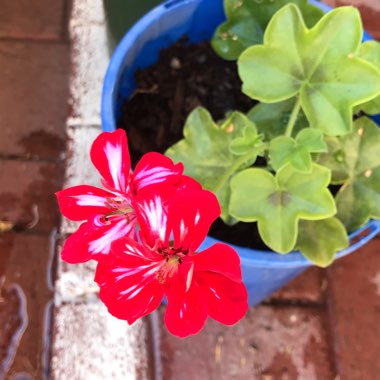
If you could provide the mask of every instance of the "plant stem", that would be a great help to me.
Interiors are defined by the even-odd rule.
[[[241,165],[253,158],[254,158],[260,153],[267,148],[267,144],[263,144],[253,149],[248,153],[238,158],[226,171],[220,178],[213,188],[209,189],[214,193],[216,193],[224,184],[230,177],[235,172],[238,170]]]
[[[301,103],[300,96],[298,96],[295,103],[291,114],[286,128],[285,135],[286,136],[291,137],[293,129],[297,120],[298,115],[301,107]]]

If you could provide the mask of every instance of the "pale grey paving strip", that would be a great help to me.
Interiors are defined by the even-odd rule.
[[[146,331],[142,321],[138,321],[132,331],[126,323],[111,316],[100,301],[94,300],[78,304],[71,303],[65,304],[55,309],[55,324],[54,329],[55,339],[51,364],[52,369],[51,374],[51,380],[109,380],[113,379],[122,380],[149,379],[147,369],[146,357],[140,354],[145,350]]]
[[[150,379],[149,330],[145,321],[138,321],[132,326],[111,316],[98,298],[98,288],[93,280],[96,263],[90,262],[78,265],[70,265],[59,260],[55,288],[55,298],[51,369],[51,378],[55,380],[111,380],[115,379],[138,380]],[[100,178],[90,161],[89,154],[92,142],[101,131],[100,124],[100,109],[102,82],[109,58],[102,0],[73,0],[73,9],[70,22],[70,35],[72,48],[70,90],[71,113],[67,121],[67,133],[68,139],[64,188],[82,184],[100,186]],[[67,236],[75,231],[79,225],[62,218],[60,236]],[[59,241],[57,249],[59,255],[63,241]]]
[[[102,0],[73,0],[73,9],[69,25],[72,50],[72,73],[70,91],[70,95],[71,113],[66,124],[73,126],[78,125],[100,125],[100,106],[103,77],[104,77],[109,59],[105,18],[102,2]]]

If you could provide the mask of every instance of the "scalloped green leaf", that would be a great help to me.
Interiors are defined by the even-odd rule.
[[[298,223],[299,219],[314,220],[324,219],[334,215],[336,211],[334,199],[327,187],[330,180],[330,170],[314,163],[311,172],[306,174],[295,170],[289,165],[282,167],[275,176],[269,172],[262,169],[252,168],[246,169],[235,175],[231,180],[231,194],[229,212],[236,219],[245,222],[258,222],[258,229],[261,237],[268,246],[279,253],[287,253],[294,248],[298,233]]]
[[[239,117],[244,117],[244,122],[246,126],[243,131],[243,136],[237,137],[231,141],[230,146],[230,150],[233,154],[238,155],[244,155],[248,153],[252,150],[252,148],[262,143],[261,137],[258,133],[255,124],[248,119],[245,115],[239,114]]]
[[[327,150],[327,145],[323,138],[323,134],[320,130],[309,128],[301,130],[297,135],[296,138],[297,143],[307,148],[309,152],[317,153],[326,152]]]
[[[331,137],[326,140],[328,145],[328,154],[322,154],[320,158],[319,162],[332,170],[332,178],[333,182],[343,184],[336,196],[336,202],[338,211],[337,216],[344,224],[348,231],[352,231],[362,226],[371,218],[380,218],[380,130],[378,126],[368,118],[364,117],[355,121],[353,133],[340,137]]]
[[[227,20],[217,28],[211,42],[214,49],[218,55],[227,60],[236,60],[243,51],[248,47],[257,44],[261,44],[263,40],[264,31],[273,15],[281,8],[290,2],[298,5],[305,19],[306,24],[310,27],[314,25],[323,15],[323,11],[319,8],[311,4],[306,0],[263,0],[259,1],[255,0],[224,0],[224,6]]]
[[[237,137],[243,136],[244,131],[247,126],[252,127],[252,123],[245,115],[238,112],[232,113],[219,127],[213,120],[209,112],[203,108],[197,108],[189,115],[184,128],[184,138],[167,150],[165,154],[175,162],[183,162],[185,169],[185,173],[199,181],[206,189],[214,190],[216,185],[231,166],[236,165],[237,160],[241,160],[241,156],[233,154],[228,148],[232,141]],[[228,214],[228,205],[230,196],[229,177],[216,192],[219,201],[222,209],[222,219],[229,223],[234,222]],[[236,170],[252,165],[256,158],[254,153],[250,159],[241,163]]]
[[[312,160],[311,153],[317,153],[327,151],[327,146],[323,139],[323,134],[320,130],[308,128],[300,131],[297,135],[295,139],[287,136],[280,136],[272,140],[270,144],[269,151],[270,162],[272,167],[276,171],[286,164],[289,163],[293,168],[303,172],[310,172],[312,167]]]
[[[340,7],[328,13],[310,30],[306,27],[299,9],[293,4],[289,4],[278,11],[269,23],[264,36],[264,44],[250,47],[241,54],[238,61],[238,70],[243,83],[243,92],[253,98],[266,103],[278,102],[298,96],[303,110],[311,126],[320,129],[328,135],[341,135],[352,131],[352,112],[354,106],[372,99],[380,94],[380,71],[369,63],[355,56],[361,44],[362,26],[358,10],[352,7]]]
[[[284,136],[280,136],[271,141],[269,151],[270,163],[274,170],[278,170],[284,165],[289,163],[293,168],[302,172],[308,172],[311,170],[311,166],[312,162],[310,154],[306,147],[301,146],[297,144],[296,140],[290,137]]]
[[[376,41],[366,41],[360,48],[358,56],[363,59],[372,64],[377,68],[380,69],[380,43]],[[370,115],[380,114],[380,95],[375,98],[369,101],[356,107],[356,112],[361,110]]]
[[[349,246],[349,241],[348,236],[344,226],[336,217],[329,218],[317,221],[311,221],[301,220],[299,223],[299,232],[295,248],[300,251],[308,259],[313,263],[321,267],[326,267],[331,264],[334,260],[337,252]]]
[[[269,141],[278,136],[284,134],[295,102],[293,98],[282,102],[269,104],[270,103],[260,103],[256,105],[249,111],[247,115],[250,120],[254,122],[259,133],[263,134],[266,141]],[[296,133],[302,129],[308,127],[309,124],[303,112],[301,110],[298,115],[296,123],[292,131]]]

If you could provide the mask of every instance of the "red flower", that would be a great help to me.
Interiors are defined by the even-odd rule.
[[[143,156],[132,174],[130,170],[130,159],[126,134],[123,130],[119,129],[111,133],[106,132],[99,135],[92,145],[91,152],[91,160],[103,178],[101,181],[106,190],[86,185],[72,187],[56,193],[61,211],[64,216],[75,221],[86,220],[73,235],[67,239],[62,252],[62,259],[70,263],[78,263],[87,261],[91,259],[99,259],[100,254],[109,254],[111,243],[115,240],[124,236],[135,237],[136,216],[134,211],[139,194],[153,185],[177,185],[185,178],[182,176],[183,164],[174,164],[170,159],[158,153],[149,153]],[[186,180],[190,182],[187,176]]]
[[[169,331],[173,334],[182,337],[197,333],[203,326],[209,316],[222,323],[229,325],[236,323],[244,316],[247,310],[247,292],[242,282],[239,256],[233,249],[225,244],[219,243],[199,253],[195,252],[204,239],[211,224],[220,215],[220,208],[216,197],[208,191],[188,188],[178,190],[167,206],[165,195],[147,191],[137,213],[141,230],[139,234],[141,243],[127,237],[114,242],[106,259],[99,262],[94,280],[100,285],[100,298],[106,305],[111,314],[132,324],[135,320],[151,312],[158,307],[166,294],[168,304],[165,316],[165,322]]]

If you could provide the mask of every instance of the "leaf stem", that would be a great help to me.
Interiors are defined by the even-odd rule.
[[[214,193],[215,193],[222,188],[226,181],[230,178],[232,174],[238,170],[240,166],[251,159],[255,158],[256,156],[266,149],[268,144],[261,144],[261,145],[252,150],[248,153],[238,158],[226,171],[219,179],[213,188],[209,189]]]
[[[295,103],[286,128],[285,135],[286,136],[291,137],[293,129],[297,120],[298,115],[301,108],[301,103],[300,96],[298,96]]]

